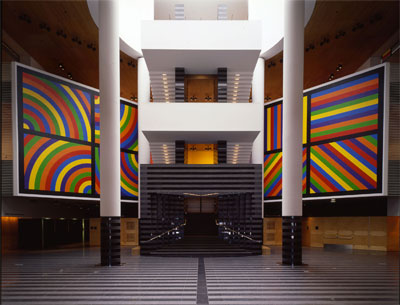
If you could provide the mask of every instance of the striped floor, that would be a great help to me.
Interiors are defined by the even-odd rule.
[[[274,248],[272,254],[268,256],[235,257],[173,258],[130,256],[128,249],[124,249],[123,256],[124,266],[111,268],[95,266],[99,261],[99,248],[76,250],[59,250],[3,255],[2,294],[2,304],[44,305],[49,304],[185,304],[336,304],[399,304],[399,253],[389,253],[360,251],[354,252],[341,252],[307,248],[303,250],[304,262],[309,265],[293,268],[277,264],[280,260],[280,248]]]

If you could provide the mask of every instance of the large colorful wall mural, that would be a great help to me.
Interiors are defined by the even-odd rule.
[[[347,195],[383,193],[384,103],[385,65],[375,69],[305,91],[303,98],[303,197],[333,197]],[[282,195],[282,113],[284,104],[281,100],[266,104],[264,110],[265,121],[264,132],[264,200],[270,200],[280,199]]]
[[[27,194],[36,194],[46,196],[57,196],[98,198],[100,193],[100,164],[99,160],[100,134],[100,100],[98,91],[70,81],[17,64],[15,70],[16,115],[15,126],[18,155],[16,162],[18,169],[16,173],[16,195]],[[134,200],[138,198],[138,114],[136,104],[121,99],[120,103],[121,173],[121,199]]]

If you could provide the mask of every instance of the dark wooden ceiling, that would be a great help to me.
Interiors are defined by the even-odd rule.
[[[334,73],[334,79],[353,73],[384,43],[399,30],[399,1],[343,1],[317,0],[314,12],[305,29],[304,90],[328,81],[330,75]],[[265,96],[270,98],[271,100],[282,97],[282,87],[283,67],[282,62],[283,52],[266,61],[265,72]],[[336,71],[337,65],[342,65],[342,70]]]
[[[73,80],[98,88],[98,30],[91,17],[85,0],[73,1],[2,1],[3,7],[2,13],[3,29],[47,71],[65,77],[70,73]],[[343,1],[317,0],[314,12],[305,30],[305,60],[304,83],[305,89],[328,81],[329,75],[333,73],[336,78],[355,72],[385,41],[399,30],[399,1]],[[265,96],[275,99],[282,96],[282,52],[266,61],[265,78]],[[121,52],[121,96],[128,98],[137,97],[137,64],[136,60]],[[339,72],[335,69],[340,63],[343,67]],[[59,69],[59,64],[64,65],[64,70]]]
[[[70,73],[73,80],[97,88],[99,87],[98,40],[98,29],[92,19],[85,0],[72,1],[2,1],[3,5],[2,15],[3,29],[43,67],[48,72],[65,77]],[[122,61],[120,65],[121,83],[121,96],[126,98],[137,97],[137,61],[122,52],[119,55]],[[64,70],[60,69],[59,64],[63,64]]]

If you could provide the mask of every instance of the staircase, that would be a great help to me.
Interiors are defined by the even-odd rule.
[[[149,253],[152,255],[160,256],[181,257],[227,257],[240,256],[253,255],[253,253],[244,249],[242,249],[238,246],[229,244],[219,239],[218,236],[208,235],[186,235],[183,239],[176,242],[163,248],[158,249]]]

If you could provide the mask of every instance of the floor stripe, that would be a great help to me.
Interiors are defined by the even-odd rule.
[[[197,304],[209,304],[208,299],[207,286],[205,270],[204,262],[204,258],[200,257],[198,260],[198,270],[197,291]]]

